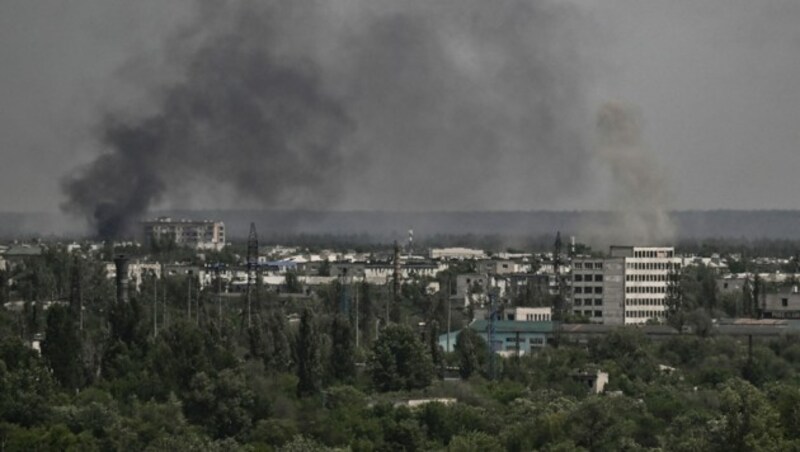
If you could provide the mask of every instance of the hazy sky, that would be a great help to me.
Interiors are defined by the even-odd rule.
[[[669,209],[800,208],[800,49],[800,3],[795,0],[563,0],[571,6],[566,19],[558,12],[552,26],[534,10],[529,32],[495,38],[493,28],[480,23],[505,24],[508,18],[491,17],[472,2],[442,1],[443,9],[420,7],[421,2],[381,2],[398,6],[374,8],[359,0],[295,1],[304,5],[284,14],[298,28],[292,32],[280,25],[272,27],[276,42],[316,64],[333,98],[342,98],[356,124],[351,147],[376,147],[387,136],[394,151],[407,139],[408,153],[387,152],[364,160],[367,170],[341,173],[342,185],[337,208],[429,209],[446,208],[561,209],[614,207],[611,172],[589,152],[573,155],[590,163],[573,174],[562,168],[569,159],[548,159],[546,153],[522,162],[516,150],[535,137],[513,122],[538,111],[513,100],[513,93],[525,89],[525,78],[508,71],[490,71],[493,66],[538,74],[536,62],[520,69],[503,60],[529,54],[513,46],[539,46],[530,57],[559,67],[547,76],[576,78],[565,84],[554,81],[533,86],[580,88],[580,102],[569,100],[569,108],[554,110],[576,120],[581,144],[592,149],[593,117],[609,101],[635,106],[642,121],[643,140],[660,171],[664,171]],[[54,0],[0,0],[0,211],[56,210],[65,199],[60,186],[66,176],[101,152],[97,130],[104,113],[148,107],[147,93],[170,76],[163,49],[180,28],[196,19],[197,6],[194,1]],[[390,56],[403,55],[403,46],[424,48],[432,60],[419,62],[417,52],[404,64],[421,66],[422,79],[405,74],[402,83],[425,85],[402,93],[405,99],[385,98],[385,91],[397,88],[367,63],[382,56],[382,45],[392,47]],[[172,187],[155,206],[215,207],[253,203],[238,196],[230,186],[207,191]],[[397,118],[412,114],[419,105],[419,116],[430,126],[391,124],[391,113],[375,117],[373,97],[404,109]],[[448,48],[434,50],[409,39],[408,31],[420,26],[420,36],[445,26]],[[331,44],[329,36],[360,36],[373,42],[360,53],[346,53],[347,44]],[[461,127],[486,128],[483,147],[464,152],[475,139],[453,139]],[[448,92],[442,107],[425,103],[426,94],[437,95],[439,90]],[[403,22],[387,22],[381,15],[393,7],[402,12]],[[463,113],[468,125],[451,124],[443,117]],[[372,74],[364,84],[356,84],[361,64]],[[562,145],[572,129],[565,128],[553,139]],[[436,66],[442,55],[455,61],[442,70]],[[395,71],[385,76],[395,82],[398,62],[383,64]],[[570,45],[561,47],[561,26]],[[487,104],[490,114],[471,113]],[[473,97],[464,102],[463,94],[475,88]],[[541,188],[562,185],[554,193]],[[564,58],[560,52],[578,52]]]

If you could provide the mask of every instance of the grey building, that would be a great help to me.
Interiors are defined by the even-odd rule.
[[[800,288],[797,286],[791,286],[780,289],[777,293],[767,293],[763,300],[763,309],[764,317],[768,318],[785,319],[800,319]]]
[[[620,325],[624,323],[624,258],[577,258],[573,260],[572,285],[572,310],[574,315],[582,315],[594,323],[601,323],[611,325]]]

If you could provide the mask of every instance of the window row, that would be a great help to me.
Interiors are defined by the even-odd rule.
[[[603,292],[603,286],[587,287],[575,286],[574,288],[573,286],[574,293],[579,294],[584,294],[582,293],[591,294],[591,293],[598,294],[602,294]]]
[[[603,305],[603,301],[600,297],[595,299],[576,299],[573,301],[573,305],[576,306],[583,306],[581,305],[590,306],[601,306]]]
[[[602,311],[598,310],[593,311],[591,310],[573,310],[573,313],[578,316],[591,317],[599,318],[602,317]]]
[[[576,269],[584,269],[588,270],[595,269],[602,270],[603,268],[603,262],[574,262],[573,264],[573,268]]]
[[[633,270],[679,270],[681,267],[681,263],[663,262],[626,262],[626,269]]]
[[[668,258],[674,256],[674,250],[642,250],[634,252],[634,257],[639,258]]]
[[[626,311],[625,316],[629,318],[660,318],[665,317],[665,311]]]
[[[628,293],[667,293],[667,286],[626,286],[625,290],[627,294]]]
[[[650,299],[647,298],[643,299],[629,299],[625,301],[625,306],[663,306],[665,300],[661,299]]]
[[[655,275],[649,274],[627,274],[626,277],[626,281],[631,282],[665,282],[670,279],[668,274],[659,274]]]
[[[550,321],[551,319],[549,314],[526,314],[526,321]]]
[[[593,275],[589,274],[583,275],[585,274],[574,274],[574,282],[592,282],[590,281],[598,282],[603,282],[603,274],[597,274]]]

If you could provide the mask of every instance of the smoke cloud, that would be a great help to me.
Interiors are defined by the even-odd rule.
[[[218,190],[267,208],[330,207],[396,210],[454,210],[558,207],[561,200],[581,193],[589,156],[583,131],[591,128],[583,95],[590,70],[581,51],[591,24],[573,4],[552,0],[444,0],[440,1],[286,0],[265,2],[198,2],[196,20],[175,34],[166,47],[170,75],[147,89],[155,100],[146,113],[112,112],[101,119],[98,139],[106,151],[94,161],[65,179],[66,210],[85,216],[103,238],[126,234],[131,224],[161,204],[196,189],[195,198]]]
[[[618,213],[612,220],[612,225],[607,228],[605,240],[628,244],[639,243],[650,244],[667,243],[675,237],[675,226],[670,218],[668,210],[669,192],[664,171],[660,168],[655,155],[645,144],[642,135],[643,129],[641,113],[635,107],[619,102],[608,102],[601,107],[597,115],[598,158],[608,167],[613,181],[612,194],[615,209]]]

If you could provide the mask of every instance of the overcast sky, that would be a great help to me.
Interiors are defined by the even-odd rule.
[[[643,125],[643,140],[659,169],[665,172],[670,209],[762,208],[800,209],[800,18],[800,2],[793,0],[596,0],[571,0],[586,30],[573,38],[582,59],[580,85],[586,91],[581,114],[590,119],[609,100],[635,106]],[[0,0],[0,211],[57,210],[65,199],[60,186],[66,175],[91,161],[102,149],[96,137],[101,114],[141,102],[146,87],[159,83],[161,53],[169,37],[195,17],[196,5],[193,1],[55,0]],[[579,186],[576,190],[564,189],[564,196],[535,196],[542,187],[524,182],[525,169],[516,169],[513,161],[489,167],[487,180],[515,179],[505,183],[476,182],[476,193],[464,193],[462,184],[438,188],[432,173],[420,170],[419,177],[395,174],[400,156],[373,160],[370,177],[349,175],[335,208],[431,209],[446,208],[558,209],[613,207],[609,169],[593,159],[588,171],[574,174],[588,183],[571,180],[568,172],[552,168],[564,186]],[[212,197],[178,189],[168,192],[156,207],[216,207],[240,204],[228,200],[239,196],[222,186]],[[387,126],[382,122],[371,123],[360,111],[364,103],[352,102],[360,145],[382,139],[380,133],[370,129]],[[339,70],[348,61],[329,64],[321,56],[319,66],[333,75],[354,77],[352,70]],[[312,35],[291,37],[305,50],[329,46]],[[315,20],[350,23],[329,8]],[[443,178],[459,179],[459,172],[447,172],[445,159],[435,159]],[[364,2],[342,0],[341,14],[350,14]],[[560,165],[564,162],[538,158],[541,166]],[[469,8],[470,3],[446,2],[449,8]],[[479,201],[475,205],[455,198],[472,196]],[[592,137],[591,121],[586,121],[585,137]],[[352,97],[352,91],[332,89],[334,93]],[[445,139],[443,146],[460,145],[460,141]],[[532,170],[534,175],[546,175],[548,168]],[[454,162],[458,160],[460,149],[451,149]],[[454,164],[468,178],[475,174]],[[496,43],[492,39],[474,38],[480,43]],[[423,167],[427,163],[422,152],[417,157]],[[492,149],[486,149],[486,160],[492,160]],[[474,108],[477,101],[456,108]],[[556,44],[547,51],[560,52]],[[418,8],[418,20],[426,12]]]

